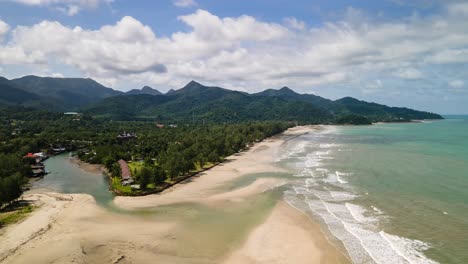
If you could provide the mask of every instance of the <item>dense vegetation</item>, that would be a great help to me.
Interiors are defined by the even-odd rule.
[[[294,124],[369,124],[373,122],[406,121],[414,119],[440,119],[440,115],[403,108],[391,107],[362,101],[349,97],[334,101],[310,94],[299,94],[286,87],[278,90],[271,89],[255,94],[251,94],[214,87],[208,87],[192,81],[183,88],[163,94],[149,87],[124,93],[107,88],[90,79],[70,78],[45,78],[33,76],[28,76],[11,81],[0,77],[0,207],[18,198],[31,171],[22,158],[27,152],[38,152],[64,146],[68,150],[77,150],[80,158],[91,163],[104,164],[112,175],[112,186],[122,193],[136,193],[128,186],[122,186],[119,178],[120,168],[117,163],[120,158],[129,162],[136,183],[143,189],[138,192],[156,191],[160,188],[174,183],[188,176],[215,165],[226,157],[246,148],[255,142],[280,132]],[[137,134],[136,138],[118,139],[117,135],[125,131]],[[75,115],[64,115],[61,111],[78,110],[85,114]],[[166,128],[157,128],[156,123],[166,123]],[[169,127],[169,123],[179,125]]]
[[[196,122],[234,123],[250,121],[294,121],[305,123],[341,123],[346,116],[351,117],[355,120],[359,115],[362,122],[365,118],[371,122],[389,122],[408,121],[414,119],[441,119],[440,115],[405,108],[391,107],[374,103],[370,103],[347,97],[334,101],[311,94],[299,94],[286,87],[277,90],[269,89],[259,93],[251,94],[214,87],[208,87],[193,81],[181,89],[163,94],[156,90],[149,87],[144,87],[140,90],[132,90],[126,93],[119,92],[103,86],[91,79],[69,78],[56,78],[28,76],[17,79],[9,80],[0,77],[0,103],[25,106],[57,111],[80,111],[100,118],[125,121],[148,120],[163,122],[177,122],[181,123]]]
[[[84,108],[85,112],[101,118],[108,118],[116,120],[149,120],[187,122],[192,120],[210,122],[239,122],[265,120],[292,121],[311,124],[326,123],[340,123],[345,116],[362,116],[361,120],[367,119],[371,122],[383,122],[408,121],[414,119],[440,119],[440,115],[408,109],[392,107],[361,101],[348,97],[334,101],[310,94],[299,94],[286,87],[278,90],[270,89],[260,93],[252,94],[229,90],[217,87],[208,87],[192,81],[182,89],[163,95],[152,96],[148,95],[131,95],[111,97]]]
[[[26,182],[26,178],[29,174],[30,170],[27,165],[23,163],[21,159],[14,155],[10,155],[2,153],[0,153],[0,208],[2,208],[9,203],[17,199],[21,196],[22,192],[22,187]]]
[[[66,115],[33,110],[26,108],[0,107],[1,124],[0,129],[0,157],[3,161],[0,174],[10,192],[1,192],[5,197],[4,201],[15,200],[21,193],[21,187],[26,183],[24,179],[30,174],[30,170],[22,158],[26,153],[47,151],[57,147],[64,147],[69,150],[76,150],[82,160],[92,163],[105,165],[112,176],[112,186],[121,193],[132,194],[131,186],[122,186],[120,180],[120,168],[116,162],[121,159],[131,162],[132,173],[136,182],[142,189],[139,193],[146,191],[156,191],[160,188],[215,165],[226,157],[243,149],[258,141],[278,133],[294,124],[283,122],[252,122],[233,124],[192,123],[180,124],[176,127],[159,128],[155,122],[131,121],[111,121],[96,119],[86,115]],[[123,132],[129,132],[136,134],[136,138],[120,139],[116,136]]]
[[[291,123],[273,122],[252,123],[221,125],[199,125],[183,126],[175,128],[165,128],[147,127],[144,122],[138,127],[134,127],[132,131],[137,131],[137,137],[123,141],[115,138],[115,132],[112,138],[107,137],[103,140],[95,142],[79,152],[79,157],[83,160],[93,163],[104,164],[114,177],[113,182],[120,193],[129,193],[129,188],[119,188],[120,167],[116,163],[120,158],[131,162],[130,167],[137,183],[143,191],[150,189],[156,191],[165,186],[171,184],[212,166],[224,160],[224,158],[246,148],[254,143],[276,134],[291,126]],[[120,122],[124,126],[130,122]]]
[[[11,105],[18,105],[54,111],[66,111],[75,110],[81,107],[98,101],[104,98],[119,95],[124,93],[106,87],[91,79],[75,78],[57,78],[30,76],[26,76],[21,78],[10,80],[0,77],[0,103]]]

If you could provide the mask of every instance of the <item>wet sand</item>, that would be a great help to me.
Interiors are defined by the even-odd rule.
[[[87,172],[97,174],[104,173],[105,171],[105,169],[103,165],[97,164],[93,164],[87,163],[75,157],[71,157],[70,160],[71,163],[75,164],[81,169]]]
[[[229,157],[226,162],[190,180],[160,194],[141,197],[117,197],[114,201],[115,205],[131,212],[118,213],[98,206],[91,196],[82,194],[35,193],[24,197],[42,206],[27,219],[0,232],[0,262],[11,263],[227,263],[348,263],[347,258],[328,241],[317,224],[313,223],[309,218],[279,199],[274,199],[274,189],[285,184],[285,180],[266,177],[257,179],[248,185],[231,190],[222,190],[222,186],[247,174],[283,171],[272,164],[281,144],[289,137],[314,131],[315,127],[298,127],[289,130],[283,135],[274,137],[257,144],[245,152]]]

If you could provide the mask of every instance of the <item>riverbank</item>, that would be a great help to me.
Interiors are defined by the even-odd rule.
[[[100,164],[92,164],[85,162],[74,156],[70,158],[70,162],[76,165],[81,169],[87,172],[97,174],[106,173],[106,170],[104,166]]]
[[[0,245],[0,261],[7,263],[27,263],[31,262],[50,263],[148,263],[156,260],[163,263],[348,263],[347,258],[328,241],[318,226],[300,212],[287,205],[274,190],[287,183],[284,179],[262,176],[243,186],[231,189],[223,188],[226,184],[252,174],[286,173],[283,169],[273,164],[282,144],[289,138],[315,131],[318,127],[295,127],[282,134],[256,144],[247,151],[231,156],[223,163],[161,193],[142,197],[115,197],[114,205],[126,211],[118,213],[99,207],[91,196],[80,194],[69,195],[48,193],[27,195],[25,199],[33,200],[43,205],[26,220],[5,230]]]

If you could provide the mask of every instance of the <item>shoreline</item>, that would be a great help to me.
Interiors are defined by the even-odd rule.
[[[25,198],[43,205],[24,221],[8,228],[0,235],[9,243],[0,242],[0,260],[6,263],[49,262],[53,260],[62,263],[70,262],[87,263],[116,263],[120,261],[138,263],[148,263],[155,259],[167,263],[312,263],[350,263],[348,257],[329,241],[318,223],[280,199],[264,209],[256,209],[254,201],[260,199],[270,191],[288,183],[283,180],[262,175],[270,173],[285,173],[285,171],[272,163],[281,145],[289,139],[318,130],[318,126],[294,127],[256,144],[249,149],[229,157],[222,163],[158,194],[134,197],[115,196],[114,205],[125,210],[136,212],[143,210],[163,210],[164,214],[119,214],[99,207],[91,196],[82,194],[61,194],[47,193],[26,195]],[[226,209],[244,212],[246,207],[253,212],[262,211],[261,221],[251,227],[239,227],[243,232],[228,233],[237,244],[221,245],[230,240],[207,236],[206,231],[216,233],[217,225],[209,226],[207,231],[198,230],[202,236],[197,239],[194,250],[181,251],[187,238],[191,237],[198,232],[187,227],[193,223],[191,210],[214,211],[222,219],[216,220],[217,216],[210,217],[203,221],[222,221]],[[228,183],[250,174],[262,174],[249,185],[228,190],[219,189]],[[205,242],[221,248],[215,255],[208,254],[210,246],[204,246]],[[218,232],[226,232],[222,222]],[[190,221],[184,223],[185,217]],[[199,238],[203,242],[200,247]]]

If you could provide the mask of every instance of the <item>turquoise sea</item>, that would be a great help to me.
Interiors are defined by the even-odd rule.
[[[458,116],[439,121],[427,121],[420,123],[379,124],[368,126],[325,127],[320,133],[311,133],[289,141],[283,147],[283,155],[277,160],[280,164],[293,172],[295,177],[293,186],[284,196],[294,206],[308,213],[323,224],[329,232],[329,236],[347,251],[355,263],[439,263],[462,264],[468,263],[468,117]]]
[[[382,124],[367,126],[324,126],[321,130],[287,140],[281,147],[276,163],[286,169],[290,173],[248,175],[222,187],[232,189],[247,185],[260,177],[276,177],[289,179],[292,184],[261,195],[257,200],[249,201],[248,217],[244,214],[220,211],[188,205],[161,208],[145,213],[157,216],[159,211],[173,210],[178,218],[187,217],[185,212],[195,212],[201,224],[219,218],[219,231],[213,232],[213,225],[189,228],[187,237],[192,237],[195,231],[201,234],[219,234],[217,238],[205,238],[206,250],[229,241],[241,238],[243,233],[267,214],[277,200],[283,197],[293,206],[305,212],[322,224],[328,236],[347,252],[355,264],[370,263],[388,264],[409,263],[437,263],[468,264],[468,117],[459,116],[439,121],[428,121],[420,123]],[[52,173],[34,184],[34,188],[46,188],[65,193],[87,193],[93,195],[101,206],[115,210],[111,202],[113,197],[103,175],[84,172],[76,165],[69,162],[69,153],[53,157],[46,161],[46,168]],[[191,244],[190,248],[200,244],[198,240]],[[187,222],[194,223],[191,217]],[[225,220],[230,219],[230,226]]]

